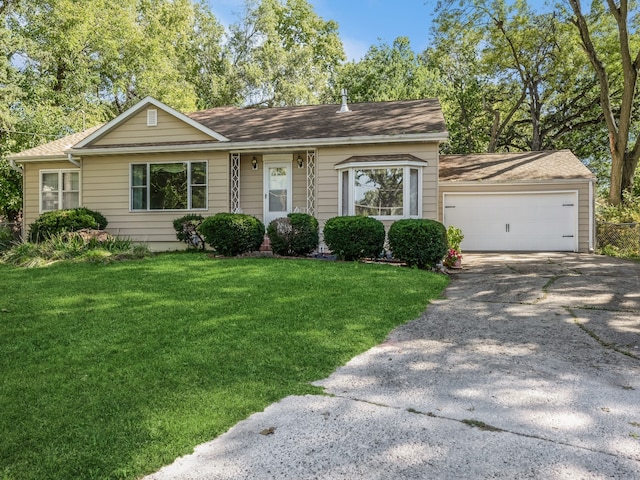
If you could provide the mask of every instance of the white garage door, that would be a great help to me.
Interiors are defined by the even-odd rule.
[[[464,235],[464,239],[461,248],[467,251],[577,251],[577,192],[535,193],[512,194],[444,194],[444,222],[446,226],[453,225],[461,229]]]

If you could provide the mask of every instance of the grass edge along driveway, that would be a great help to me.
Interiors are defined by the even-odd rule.
[[[394,327],[418,317],[430,300],[439,297],[448,280],[444,275],[386,265],[259,258],[235,259],[212,259],[203,254],[163,254],[144,260],[107,264],[58,263],[45,268],[21,269],[0,265],[2,288],[0,294],[0,431],[0,479],[92,479],[135,478],[155,470],[192,450],[197,444],[213,439],[244,418],[289,395],[302,395],[321,391],[308,383],[325,377],[354,356],[381,342]]]

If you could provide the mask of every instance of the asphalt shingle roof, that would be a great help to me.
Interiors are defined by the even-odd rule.
[[[337,113],[341,106],[335,104],[321,105],[242,109],[231,107],[217,108],[186,114],[191,118],[228,138],[233,142],[250,142],[309,139],[411,134],[438,133],[446,134],[446,125],[438,99],[387,102],[373,102],[349,104],[350,112]]]
[[[439,178],[440,182],[497,182],[538,180],[585,179],[592,179],[596,176],[569,150],[560,150],[558,151],[546,151],[511,153],[448,155],[440,155]]]
[[[103,125],[96,125],[83,131],[72,134],[42,145],[11,155],[10,157],[17,160],[21,158],[36,158],[59,156],[64,156],[66,151],[101,127]]]

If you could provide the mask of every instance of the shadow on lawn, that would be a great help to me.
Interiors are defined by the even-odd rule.
[[[268,259],[214,261],[202,256],[188,255],[106,265],[60,264],[29,270],[2,268],[3,277],[9,286],[0,297],[0,327],[2,331],[0,366],[4,374],[0,394],[0,429],[6,433],[0,446],[0,473],[9,478],[132,478],[169,463],[201,442],[216,437],[238,421],[287,395],[317,392],[308,382],[328,375],[334,368],[382,339],[395,325],[417,316],[446,280],[422,272],[327,262],[279,262]],[[433,292],[429,291],[418,279],[437,278]],[[384,293],[403,303],[402,308],[392,308]],[[352,294],[363,303],[353,302]]]

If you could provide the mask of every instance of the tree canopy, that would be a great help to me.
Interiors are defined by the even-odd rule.
[[[381,101],[435,97],[441,100],[451,140],[441,148],[450,153],[513,151],[569,148],[594,170],[610,191],[610,202],[617,203],[639,183],[637,169],[640,153],[637,78],[640,61],[639,13],[637,5],[626,0],[595,0],[587,11],[578,0],[536,12],[525,0],[443,0],[439,5],[430,35],[433,42],[424,52],[414,52],[407,37],[372,45],[362,59],[346,62],[337,22],[319,17],[308,0],[247,0],[238,20],[226,28],[217,20],[206,3],[195,0],[94,0],[79,8],[74,0],[0,0],[0,185],[0,215],[14,214],[20,203],[20,176],[4,161],[7,155],[108,120],[149,94],[182,112],[225,105],[260,107],[337,102],[341,88],[347,88],[350,101]]]

